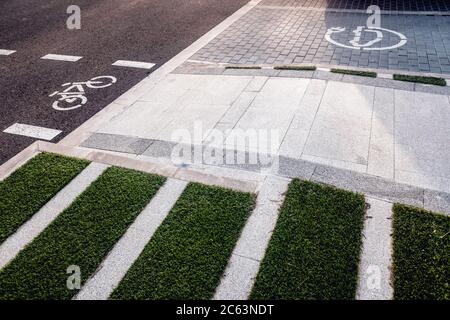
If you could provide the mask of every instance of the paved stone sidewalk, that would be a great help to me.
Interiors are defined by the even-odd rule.
[[[450,143],[450,103],[449,96],[314,79],[242,76],[182,75],[172,73],[126,110],[97,132],[117,135],[117,139],[101,139],[90,142],[90,146],[108,150],[108,143],[119,144],[128,147],[120,151],[152,156],[165,152],[154,145],[150,148],[153,140],[178,142],[181,134],[195,137],[196,127],[202,130],[201,142],[219,147],[226,145],[237,135],[251,131],[267,133],[274,148],[271,153],[295,159],[319,163],[432,189],[450,192],[450,152],[447,147]],[[212,144],[208,133],[212,128],[224,133],[223,141],[216,139]],[[232,147],[249,151],[249,145]],[[258,147],[265,146],[266,141],[260,138]]]
[[[450,11],[450,3],[445,0],[263,0],[260,5],[277,6],[297,6],[317,8],[349,9],[357,9],[364,10],[371,5],[378,5],[383,10],[422,11]]]
[[[272,64],[311,63],[335,65],[419,72],[450,73],[450,16],[431,16],[416,14],[411,15],[399,14],[382,14],[381,27],[402,33],[407,39],[407,43],[400,47],[388,50],[359,50],[338,46],[329,42],[325,38],[327,31],[335,27],[346,28],[341,32],[331,34],[333,40],[348,46],[354,37],[354,30],[359,26],[366,26],[367,14],[359,12],[339,12],[319,10],[308,10],[298,7],[290,7],[268,6],[264,4],[274,4],[281,1],[265,0],[258,5],[193,56],[191,60],[237,64]],[[383,32],[383,39],[370,48],[390,47],[401,42],[399,36],[389,32]],[[363,32],[360,43],[364,44],[374,39],[374,32]],[[297,1],[301,3],[308,1]]]

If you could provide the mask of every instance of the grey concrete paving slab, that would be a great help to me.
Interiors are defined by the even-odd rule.
[[[273,230],[275,227],[278,216],[278,211],[284,199],[284,194],[287,190],[289,180],[282,178],[281,177],[267,177],[259,191],[256,207],[250,216],[234,249],[230,260],[220,284],[215,293],[214,299],[247,299],[252,287],[258,271],[260,262],[263,258]]]
[[[418,84],[419,83],[415,84],[415,91],[431,93],[443,95],[450,95],[450,87],[446,86],[447,87],[441,86],[432,85]]]
[[[210,105],[230,105],[235,101],[252,79],[251,77],[242,77],[244,76],[237,77],[229,76],[231,77],[215,76],[204,76],[206,80],[201,87],[192,87],[183,95],[180,98],[183,104],[192,104],[199,105],[203,104]]]
[[[105,150],[109,150],[121,152],[125,153],[140,154],[147,150],[151,143],[151,140],[148,139],[136,138],[120,135],[104,134],[100,133],[95,135],[91,135],[82,145],[83,146]]]
[[[392,203],[372,198],[365,198],[370,207],[366,213],[363,234],[363,247],[360,260],[358,281],[357,300],[389,300],[393,298],[393,289],[391,281],[392,275],[392,241],[391,237],[392,231]]]
[[[385,88],[376,88],[375,91],[373,116],[372,117],[371,132],[367,173],[390,179],[394,179],[394,163],[395,159],[394,146],[394,90]]]
[[[254,100],[257,94],[256,92],[248,92],[246,88],[246,91],[241,93],[241,94],[237,99],[226,112],[220,120],[219,124],[228,124],[227,128],[232,129],[242,116]],[[254,86],[256,85],[253,80],[248,86]]]
[[[310,81],[307,89],[301,101],[299,108],[294,117],[284,138],[278,154],[284,156],[299,159],[303,153],[312,126],[323,97],[327,85],[325,81],[319,80]]]
[[[217,289],[213,298],[215,300],[247,300],[248,296],[251,291],[256,276],[259,270],[260,262],[253,259],[233,254],[229,260],[227,268],[224,273],[220,284]]]
[[[142,155],[153,157],[165,157],[170,158],[172,154],[172,151],[176,144],[175,142],[167,141],[156,140],[152,140],[152,142],[147,149],[143,152],[142,151]]]
[[[158,139],[159,135],[172,120],[172,118],[167,116],[169,113],[177,111],[177,105],[143,101],[137,101],[130,106],[118,116],[105,123],[98,131],[97,133],[116,134],[134,137],[138,137],[148,139]]]
[[[304,154],[301,156],[301,160],[303,160],[327,166],[339,168],[347,170],[349,170],[360,173],[366,173],[367,171],[367,164],[364,164],[353,162],[342,160],[331,159],[315,156]]]
[[[254,77],[245,89],[245,91],[254,92],[259,92],[263,87],[266,83],[269,78],[270,77],[261,76],[257,76],[255,77]]]
[[[276,78],[275,78],[270,78],[265,84],[259,92],[252,104],[252,107],[259,107],[274,108],[278,107],[287,108],[297,108],[301,101],[308,85],[309,81],[305,79]]]
[[[329,159],[351,162],[358,164],[367,165],[370,140],[370,136],[371,120],[373,107],[374,91],[373,87],[334,82],[330,82],[326,89],[319,109],[306,144],[304,154]]]
[[[366,194],[370,196],[382,199],[387,199],[393,202],[397,202],[422,207],[424,198],[423,189],[404,184],[394,183],[378,177],[371,176],[337,168],[322,166],[318,166],[315,171],[311,180],[318,182],[329,184],[345,189]]]
[[[312,78],[314,75],[314,71],[293,70],[292,70],[280,70],[280,71],[277,76],[281,77],[296,78]]]
[[[445,213],[450,216],[450,194],[448,193],[441,192],[430,190],[425,190],[424,195],[424,208],[431,211]]]
[[[297,177],[301,179],[310,180],[312,177],[317,165],[307,161],[290,158],[289,157],[279,156],[279,168],[276,173],[279,175],[289,177]]]
[[[275,76],[279,74],[279,70],[261,68],[263,69],[227,69],[226,68],[222,75],[232,75],[241,76],[245,74],[245,75],[256,76],[262,76],[271,77]]]
[[[426,173],[422,173],[411,171],[401,170],[395,169],[395,181],[406,184],[418,186],[424,188],[442,191],[445,192],[450,192],[450,179],[445,177],[435,176]]]
[[[342,81],[347,82],[360,84],[365,85],[375,86],[390,87],[391,83],[392,82],[386,79],[380,79],[362,76],[348,75],[343,75],[342,80]]]
[[[414,126],[419,125],[429,125],[435,127],[447,128],[450,121],[450,104],[448,96],[417,92],[416,94],[411,94],[407,92],[400,91],[396,91],[395,100],[396,109],[395,110],[396,122],[403,123],[409,123]]]

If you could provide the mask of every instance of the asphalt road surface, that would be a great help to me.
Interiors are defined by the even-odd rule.
[[[32,143],[36,139],[15,134],[4,133],[4,130],[17,123],[53,129],[63,131],[50,141],[57,142],[111,102],[248,2],[247,0],[46,0],[2,0],[0,6],[0,165]],[[85,102],[78,98],[60,101],[57,107],[70,108],[84,102],[81,107],[71,110],[54,110],[54,100],[63,99],[62,95],[48,96],[57,91],[61,92],[69,87],[61,87],[65,83],[84,82],[99,76],[113,76],[117,81],[112,84],[111,78],[102,78],[102,83],[90,83],[93,87],[111,84],[106,88],[90,88],[83,84]],[[81,9],[81,30],[69,30],[65,24],[69,16],[66,12],[68,5],[78,5]],[[151,70],[111,65],[118,60],[127,60],[156,64]],[[47,54],[69,55],[83,57],[76,62],[40,59]],[[7,56],[5,50],[16,51]],[[79,86],[70,91],[80,91]]]

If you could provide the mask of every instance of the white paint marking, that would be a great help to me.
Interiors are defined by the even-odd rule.
[[[16,123],[4,130],[3,132],[17,135],[26,136],[49,141],[59,135],[62,131],[54,129],[24,124]]]
[[[117,286],[144,249],[156,230],[163,221],[187,185],[185,181],[169,178],[134,222],[108,255],[93,277],[88,280],[80,292],[76,295],[75,300],[106,300]]]
[[[216,291],[213,299],[218,300],[246,300],[250,293],[258,272],[260,263],[263,258],[270,239],[278,218],[278,211],[284,199],[284,194],[288,187],[289,180],[277,177],[267,177],[259,193],[256,206],[253,212],[249,218],[235,247],[224,274]]]
[[[92,163],[86,168],[65,187],[60,191],[46,204],[13,234],[2,243],[0,247],[0,269],[13,260],[22,249],[35,238],[65,209],[95,180],[99,177],[108,166],[103,164]]]
[[[358,26],[353,30],[354,38],[348,41],[349,45],[344,44],[337,41],[332,38],[332,34],[341,33],[347,30],[343,27],[333,27],[328,29],[325,35],[325,39],[329,42],[337,46],[351,49],[360,50],[390,50],[404,46],[407,42],[406,36],[399,32],[392,30],[384,28],[378,27],[374,28],[372,27]],[[385,47],[370,47],[383,40],[384,36],[384,32],[388,34],[388,38],[392,34],[398,37],[399,42],[394,45]],[[376,33],[376,38],[366,43],[360,44],[361,36],[363,32]]]
[[[156,65],[152,63],[140,62],[136,61],[118,60],[112,64],[113,66],[128,67],[134,68],[151,69]]]
[[[446,79],[446,82],[447,86],[450,86],[450,79]]]
[[[329,72],[332,70],[330,68],[318,67],[317,70],[320,71]]]
[[[82,58],[81,56],[60,55],[58,55],[60,54],[48,54],[44,56],[40,59],[52,60],[63,61],[73,62],[76,62]]]
[[[11,50],[0,49],[0,55],[4,55],[7,56],[12,54],[16,52],[17,51]]]

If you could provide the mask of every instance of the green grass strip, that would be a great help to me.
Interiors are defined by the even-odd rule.
[[[275,229],[259,271],[256,282],[251,294],[251,299],[354,299],[356,293],[358,266],[362,240],[362,233],[365,210],[365,201],[362,195],[314,183],[294,179],[290,184],[287,192],[285,201],[280,210],[280,215]]]
[[[45,153],[41,153],[34,157],[4,180],[0,184],[0,243],[4,241],[54,196],[88,165],[88,161],[65,157],[53,154]]]
[[[408,75],[394,74],[393,77],[394,80],[410,82],[418,83],[435,85],[442,86],[446,86],[447,84],[445,79],[443,78],[424,76],[412,76]]]
[[[87,280],[108,253],[163,183],[165,179],[161,177],[124,169],[112,167],[108,169],[77,198],[72,205],[62,212],[49,227],[45,230],[31,243],[8,265],[0,273],[0,299],[68,299],[74,296],[78,290],[68,290],[67,281],[71,274],[67,274],[68,267],[74,265],[80,267],[82,284]]]
[[[261,69],[261,66],[253,65],[229,65],[224,68],[226,69],[257,69],[257,70]]]
[[[353,70],[345,69],[334,69],[336,68],[330,70],[332,71],[330,72],[335,73],[351,75],[368,77],[375,78],[377,77],[377,73],[376,72],[362,71]]]
[[[219,282],[222,274],[246,220],[254,206],[255,200],[254,195],[216,187],[207,186],[191,182],[187,187],[163,223],[158,229],[142,253],[112,295],[111,299],[211,299]]]
[[[425,299],[438,300],[450,300],[450,217],[403,205],[395,204],[394,209],[394,220],[393,225],[394,229],[393,240],[394,253],[393,257],[394,267],[394,298],[401,300],[421,300]]]
[[[316,66],[300,65],[281,65],[273,67],[276,70],[285,70],[302,71],[314,71],[317,69]]]

